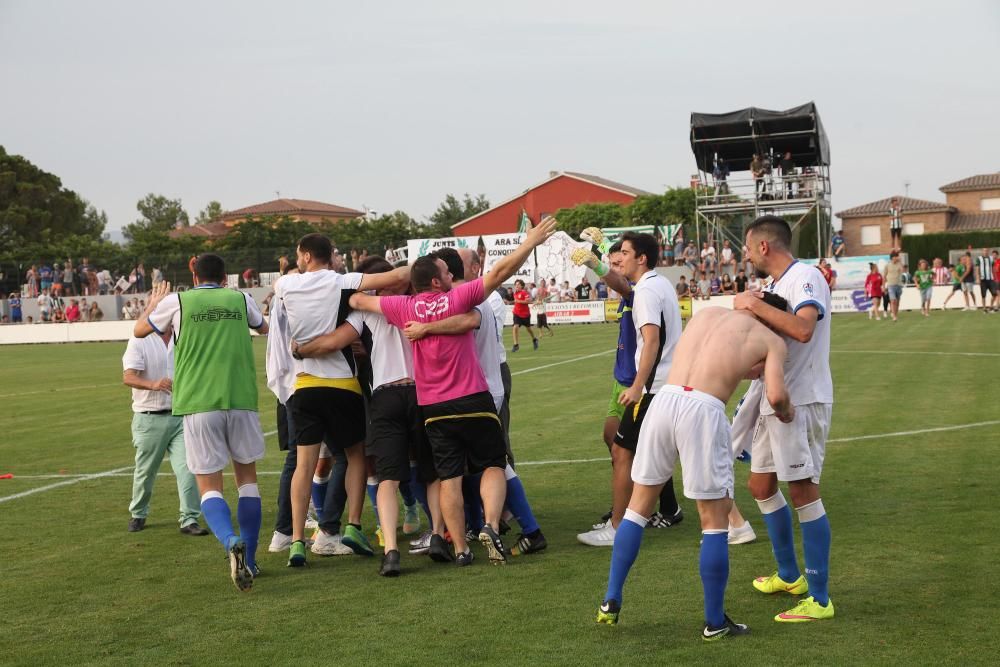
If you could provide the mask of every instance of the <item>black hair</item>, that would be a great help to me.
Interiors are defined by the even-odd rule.
[[[225,280],[226,276],[225,264],[223,259],[217,255],[209,253],[204,253],[197,257],[194,268],[194,272],[200,282],[208,282],[220,284]]]
[[[773,215],[765,215],[757,218],[747,227],[746,234],[753,232],[756,237],[762,236],[770,243],[778,245],[785,250],[791,250],[792,234],[791,229],[787,222],[781,218]]]
[[[619,240],[614,243],[609,249],[608,254],[612,254],[621,251],[622,247],[622,242]]]
[[[631,232],[627,232],[622,236],[621,243],[629,242],[637,258],[640,256],[645,256],[645,263],[648,269],[652,269],[656,266],[658,257],[658,245],[655,238],[651,234]]]
[[[787,311],[787,300],[775,293],[766,291],[763,294],[762,300],[769,305],[782,311]]]
[[[314,260],[322,264],[329,264],[332,258],[332,253],[333,249],[331,240],[323,234],[315,233],[311,233],[302,237],[298,243],[298,248],[303,252],[309,252]]]
[[[393,270],[393,266],[385,259],[376,255],[367,257],[358,263],[354,272],[366,274],[376,274],[389,272]]]
[[[417,259],[412,265],[410,274],[411,282],[416,293],[427,292],[432,290],[432,280],[441,277],[440,270],[436,262],[438,258],[432,255],[427,255]]]
[[[456,249],[451,247],[443,247],[435,251],[432,255],[444,261],[448,268],[448,271],[452,274],[452,278],[456,280],[464,280],[464,263],[460,255]]]

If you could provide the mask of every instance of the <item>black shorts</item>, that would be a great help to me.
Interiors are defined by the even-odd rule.
[[[537,321],[537,327],[548,327],[547,322],[547,313],[540,313],[536,315]]]
[[[613,443],[629,451],[635,452],[642,422],[654,394],[644,393],[639,403],[626,408]]]
[[[331,448],[344,449],[363,441],[365,437],[365,409],[362,396],[349,390],[330,387],[313,387],[298,390],[288,399],[287,406],[293,426],[293,441],[299,446],[315,445],[324,442]]]
[[[530,326],[531,324],[530,319],[530,315],[526,317],[522,317],[517,315],[513,315],[513,325],[518,326],[518,325],[523,326]]]
[[[382,386],[374,391],[369,406],[369,422],[366,455],[374,457],[375,473],[379,481],[390,480],[402,482],[410,480],[410,451],[429,453],[421,410],[417,402],[415,384]]]
[[[997,295],[997,289],[996,285],[994,281],[989,279],[985,279],[980,282],[981,291],[981,295],[984,300],[988,294],[993,295]]]
[[[425,429],[433,456],[435,469],[439,478],[445,480],[469,474],[476,474],[490,467],[506,468],[506,453],[502,427],[492,398],[488,391],[478,393],[448,401],[422,406],[425,422]]]

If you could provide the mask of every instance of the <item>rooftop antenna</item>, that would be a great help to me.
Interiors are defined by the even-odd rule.
[[[909,194],[909,190],[911,183],[909,180],[905,180],[904,182],[905,196],[909,197],[908,196]]]
[[[281,198],[281,194],[279,190],[275,190],[276,198],[279,199]]]

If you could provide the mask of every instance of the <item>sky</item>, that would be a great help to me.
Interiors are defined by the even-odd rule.
[[[685,185],[696,168],[688,140],[690,112],[724,112],[749,106],[783,109],[814,100],[830,139],[833,209],[838,211],[905,191],[912,197],[943,201],[940,185],[972,175],[1000,171],[1000,3],[995,0],[891,3],[649,2],[396,2],[196,2],[0,0],[0,145],[50,172],[109,216],[109,230],[136,220],[136,202],[150,192],[181,199],[191,218],[212,199],[232,210],[281,196],[317,200],[382,213],[400,209],[422,220],[449,194],[482,193],[497,204],[546,179],[550,170],[584,171],[654,192]]]

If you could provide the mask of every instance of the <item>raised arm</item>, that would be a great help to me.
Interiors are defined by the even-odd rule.
[[[155,332],[155,330],[149,319],[150,315],[154,312],[160,303],[170,292],[170,283],[167,281],[162,281],[150,291],[149,297],[145,311],[139,316],[133,330],[134,336],[138,338],[143,338]]]
[[[481,322],[481,314],[476,308],[469,312],[449,317],[445,319],[426,323],[412,321],[407,323],[403,331],[407,338],[412,341],[421,339],[429,335],[460,335],[479,327]]]
[[[350,346],[352,342],[358,339],[360,334],[352,324],[345,322],[333,331],[315,338],[305,343],[292,342],[292,354],[297,358],[321,357]]]
[[[622,275],[612,270],[597,257],[593,252],[583,248],[577,248],[571,255],[571,259],[576,266],[584,265],[593,270],[599,277],[603,278],[608,286],[614,291],[627,298],[632,293],[632,287]]]
[[[410,281],[410,267],[404,266],[388,272],[375,274],[364,274],[359,289],[364,290],[398,289],[400,292],[404,292]]]
[[[557,224],[555,218],[550,216],[540,221],[538,225],[529,230],[524,241],[515,251],[499,260],[483,278],[484,288],[484,293],[488,294],[499,287],[509,278],[514,275],[527,259],[532,250],[546,241],[554,232]]]

